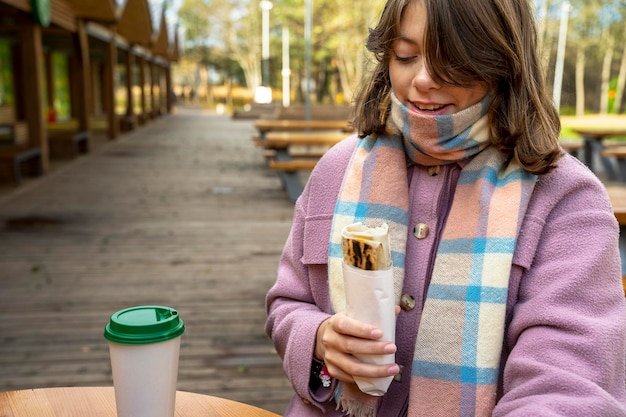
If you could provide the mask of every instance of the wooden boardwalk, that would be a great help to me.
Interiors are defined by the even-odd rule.
[[[187,326],[182,340],[178,388],[245,402],[282,414],[293,392],[283,373],[281,363],[264,331],[264,296],[275,279],[277,263],[290,226],[293,205],[281,187],[278,177],[266,167],[262,155],[249,139],[254,132],[252,121],[236,120],[195,109],[179,108],[175,113],[106,144],[13,191],[0,193],[0,391],[36,387],[112,385],[107,343],[102,334],[111,313],[129,306],[147,304],[167,305],[178,309]]]

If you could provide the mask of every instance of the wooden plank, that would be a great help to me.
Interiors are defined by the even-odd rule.
[[[51,22],[63,28],[72,32],[76,32],[76,15],[74,9],[67,4],[66,2],[62,1],[50,1],[51,15]]]
[[[183,107],[115,141],[107,141],[103,133],[96,149],[16,192],[0,193],[0,286],[0,391],[38,387],[112,384],[107,343],[102,333],[111,313],[134,304],[162,304],[176,307],[187,325],[181,343],[178,388],[240,401],[283,414],[294,392],[283,372],[281,361],[265,332],[265,295],[275,280],[278,261],[290,228],[294,208],[275,173],[269,170],[250,138],[255,132],[253,121],[237,120]]]
[[[570,152],[576,152],[582,150],[584,146],[582,142],[576,141],[567,141],[563,140],[559,142],[561,146],[565,151],[572,153]]]
[[[343,120],[281,120],[259,119],[254,122],[254,126],[259,132],[264,133],[272,130],[285,131],[301,131],[309,129],[314,130],[339,130],[345,132],[351,132],[354,130],[349,121]]]
[[[604,147],[601,152],[601,155],[606,157],[625,158],[626,158],[626,145],[610,145]]]
[[[311,170],[315,167],[317,163],[317,159],[303,159],[281,160],[276,160],[274,159],[269,161],[269,167],[273,170],[287,171],[290,172],[304,170]]]
[[[65,0],[73,9],[78,16],[95,20],[107,22],[113,22],[116,17],[116,6],[114,0]]]
[[[286,148],[290,146],[332,146],[336,144],[347,137],[346,133],[340,132],[305,132],[301,131],[295,132],[284,132],[268,132],[262,142],[264,147],[273,149],[282,148]]]

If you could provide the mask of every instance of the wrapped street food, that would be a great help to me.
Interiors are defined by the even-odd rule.
[[[360,223],[355,223],[345,227],[342,232],[343,274],[347,311],[348,316],[378,326],[383,332],[382,340],[395,342],[395,316],[394,283],[391,260],[389,229],[387,224],[372,228]],[[383,396],[386,392],[394,377],[375,378],[354,378],[361,391],[374,396]],[[356,356],[362,361],[374,364],[390,364],[395,362],[395,354],[380,355]]]
[[[371,228],[361,223],[355,223],[345,227],[342,234],[342,243],[343,259],[345,263],[354,267],[365,270],[380,270],[390,268],[391,266],[390,241],[388,225],[385,223],[379,227]]]

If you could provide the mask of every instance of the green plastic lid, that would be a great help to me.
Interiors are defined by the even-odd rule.
[[[110,341],[122,344],[147,344],[160,342],[172,339],[181,335],[185,329],[184,323],[175,309],[169,307],[159,306],[137,306],[121,310],[111,315],[110,322],[105,326],[104,337]]]

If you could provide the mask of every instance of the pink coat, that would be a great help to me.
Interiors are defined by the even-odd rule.
[[[626,306],[621,281],[621,269],[618,247],[619,229],[604,187],[594,175],[577,159],[566,154],[559,162],[558,168],[538,180],[525,217],[514,256],[510,281],[498,403],[492,416],[545,416],[590,417],[626,416],[625,366],[626,346]],[[331,149],[318,163],[295,206],[293,224],[279,264],[277,281],[267,294],[267,333],[273,340],[296,394],[285,413],[285,417],[341,416],[332,397],[332,387],[310,391],[309,378],[317,327],[331,312],[327,281],[328,246],[334,207],[345,169],[358,138],[350,137]],[[416,308],[401,312],[397,320],[396,341],[398,348],[395,361],[404,367],[402,381],[393,382],[380,404],[378,417],[399,417],[405,415],[409,391],[412,355],[435,249],[461,167],[459,163],[441,167],[436,175],[423,166],[408,167],[411,206],[406,258],[406,277],[403,292],[415,298]],[[430,231],[426,238],[418,239],[413,234],[413,226],[424,223]]]

